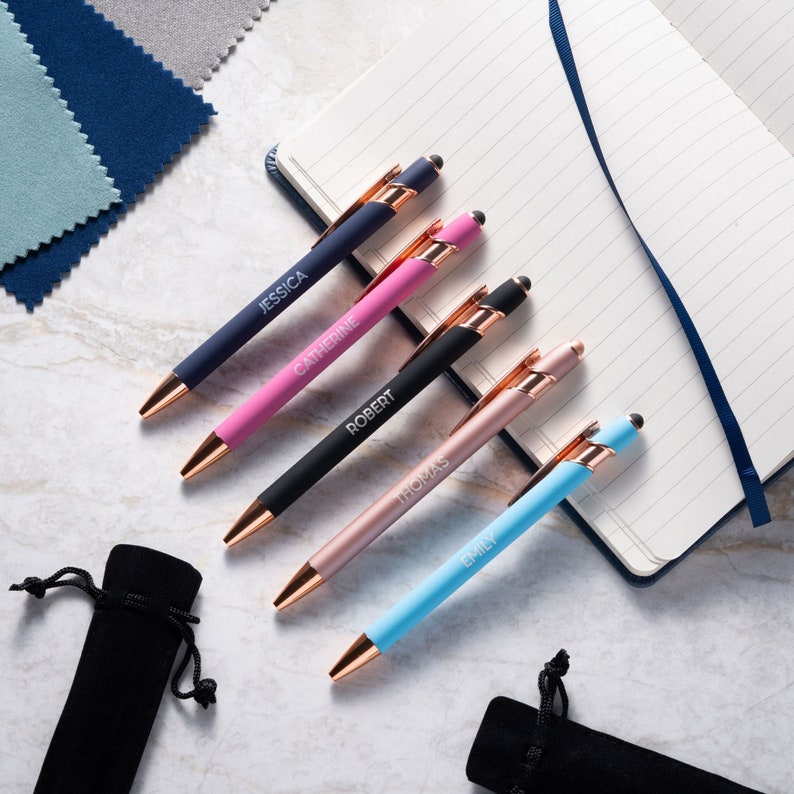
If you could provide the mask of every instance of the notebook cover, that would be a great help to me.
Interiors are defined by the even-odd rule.
[[[595,546],[622,577],[631,585],[637,587],[648,587],[656,582],[717,531],[745,506],[744,500],[728,512],[682,555],[670,561],[650,576],[639,576],[627,568],[621,560],[590,526],[568,501],[564,500],[560,506],[566,514]],[[325,231],[326,224],[278,168],[276,160],[277,144],[268,151],[265,160],[265,168],[267,173],[315,229],[319,232]],[[499,436],[532,475],[538,467],[507,431],[501,431]],[[392,314],[415,342],[422,340],[422,333],[398,307]],[[446,373],[456,387],[471,404],[477,401],[477,397],[453,370]],[[371,276],[363,265],[352,255],[347,260],[364,285],[371,280]],[[794,465],[793,459],[764,483],[765,487]]]

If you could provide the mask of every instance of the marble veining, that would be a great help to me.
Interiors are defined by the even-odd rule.
[[[774,523],[754,530],[743,510],[656,586],[631,589],[560,511],[553,512],[391,651],[359,673],[333,686],[326,671],[364,627],[501,510],[526,473],[499,441],[486,447],[326,586],[281,614],[270,602],[306,558],[447,434],[466,406],[449,382],[438,382],[266,530],[228,551],[220,540],[226,529],[259,492],[391,375],[412,344],[391,317],[213,471],[184,484],[178,469],[209,431],[299,348],[297,336],[325,327],[361,290],[356,276],[344,266],[178,405],[143,424],[136,411],[151,389],[186,353],[304,252],[315,234],[265,175],[263,164],[268,147],[297,129],[438,5],[438,1],[313,3],[276,0],[202,91],[218,111],[208,131],[170,165],[168,171],[32,315],[8,298],[0,306],[0,434],[4,452],[0,482],[0,581],[8,584],[73,563],[100,577],[110,548],[119,541],[152,546],[190,561],[205,577],[193,610],[202,617],[196,633],[206,674],[218,679],[218,703],[207,711],[165,694],[135,784],[135,792],[187,791],[298,794],[479,792],[464,778],[467,754],[488,701],[500,693],[537,704],[536,671],[563,646],[571,653],[570,718],[767,792],[791,791],[790,739],[794,732],[792,583],[793,579],[794,475],[786,474],[769,489]],[[0,598],[0,661],[5,679],[0,757],[4,792],[31,791],[70,685],[92,610],[82,593],[58,591],[39,601],[15,592]]]

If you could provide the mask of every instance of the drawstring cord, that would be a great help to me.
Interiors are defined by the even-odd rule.
[[[216,681],[210,678],[201,679],[201,656],[195,642],[195,635],[190,624],[198,624],[201,620],[195,615],[169,606],[159,610],[167,622],[175,628],[186,644],[186,651],[171,681],[171,690],[174,696],[180,699],[194,699],[206,710],[210,703],[215,703]],[[114,599],[108,597],[108,592],[96,586],[90,573],[83,569],[67,566],[44,579],[37,577],[27,577],[21,584],[11,584],[9,591],[25,591],[39,599],[43,598],[48,589],[67,586],[77,587],[88,595],[99,605],[106,605]],[[122,606],[143,611],[156,611],[149,597],[133,593],[127,593],[121,602]],[[193,659],[193,689],[187,692],[180,691],[179,682],[191,658]],[[75,578],[63,579],[68,574],[72,574]]]
[[[503,794],[526,794],[536,772],[539,768],[543,753],[547,745],[550,723],[556,694],[559,693],[562,706],[561,717],[566,719],[568,708],[568,698],[562,679],[569,669],[569,654],[562,648],[550,661],[545,664],[538,677],[538,687],[541,698],[536,724],[532,728],[529,741],[530,745],[523,761],[520,766],[520,781],[511,783]]]

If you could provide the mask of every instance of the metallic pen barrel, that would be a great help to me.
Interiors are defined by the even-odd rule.
[[[572,448],[566,447],[565,457],[554,465],[530,490],[460,549],[413,590],[367,628],[365,632],[332,668],[334,680],[341,678],[387,650],[503,551],[548,512],[587,480],[600,463],[624,450],[637,436],[643,421],[639,415],[633,414],[616,420],[602,430],[583,438]]]
[[[460,423],[448,439],[413,468],[371,505],[313,555],[276,598],[273,604],[281,610],[298,600],[327,581],[449,476],[454,471],[578,364],[585,347],[577,340],[556,346],[544,356],[531,355],[507,372],[504,379],[495,385],[496,394],[492,397],[489,391],[471,413],[471,417]]]
[[[155,390],[140,409],[142,416],[147,417],[169,405],[195,387],[344,259],[393,217],[404,202],[428,187],[438,176],[443,162],[440,157],[433,155],[418,160],[352,210],[345,213],[343,223],[332,225],[333,232],[326,235],[298,262],[256,297],[174,368],[172,372]]]

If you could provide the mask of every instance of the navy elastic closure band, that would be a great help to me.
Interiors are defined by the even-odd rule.
[[[745,496],[750,516],[754,527],[768,523],[771,519],[762,484],[753,463],[741,430],[703,343],[690,316],[672,284],[635,226],[622,200],[610,173],[594,128],[580,81],[564,23],[557,0],[549,0],[549,22],[552,35],[571,90],[585,128],[596,156],[611,189],[624,212],[668,296],[691,346],[713,404],[729,445]]]

